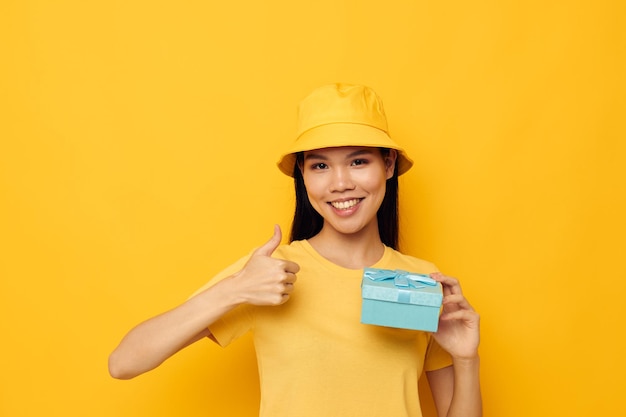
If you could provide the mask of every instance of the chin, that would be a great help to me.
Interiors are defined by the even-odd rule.
[[[369,225],[364,225],[360,224],[354,225],[337,225],[329,224],[330,227],[335,231],[343,235],[349,236],[350,235],[360,235],[369,228]]]

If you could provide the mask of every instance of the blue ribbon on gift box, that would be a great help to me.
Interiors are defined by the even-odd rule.
[[[423,288],[427,286],[436,286],[438,282],[426,274],[422,274],[400,270],[391,270],[372,268],[364,268],[364,276],[373,281],[383,281],[393,279],[395,287],[404,288],[410,287],[417,288]]]
[[[393,280],[394,285],[397,289],[397,301],[401,303],[411,303],[412,293],[415,293],[414,289],[438,286],[438,282],[426,274],[415,273],[402,270],[391,270],[372,268],[364,268],[363,276],[372,281],[380,281]]]

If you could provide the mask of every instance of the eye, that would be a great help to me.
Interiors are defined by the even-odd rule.
[[[311,168],[314,170],[322,170],[328,168],[328,167],[325,163],[321,162],[317,163],[312,164]]]
[[[368,160],[364,159],[355,159],[352,163],[351,165],[354,166],[364,165],[368,163]]]

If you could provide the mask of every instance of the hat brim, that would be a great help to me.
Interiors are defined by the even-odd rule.
[[[303,133],[286,153],[282,155],[277,164],[280,170],[285,174],[289,176],[293,176],[293,172],[296,161],[296,153],[300,152],[333,147],[356,146],[373,147],[395,149],[398,153],[398,175],[401,175],[410,169],[414,162],[407,156],[405,151],[396,143],[382,130],[368,125],[352,123],[333,123],[316,127]]]

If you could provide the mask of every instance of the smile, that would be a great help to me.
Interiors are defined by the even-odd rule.
[[[352,200],[330,202],[329,204],[336,209],[341,210],[347,210],[357,205],[362,199],[350,199]]]

